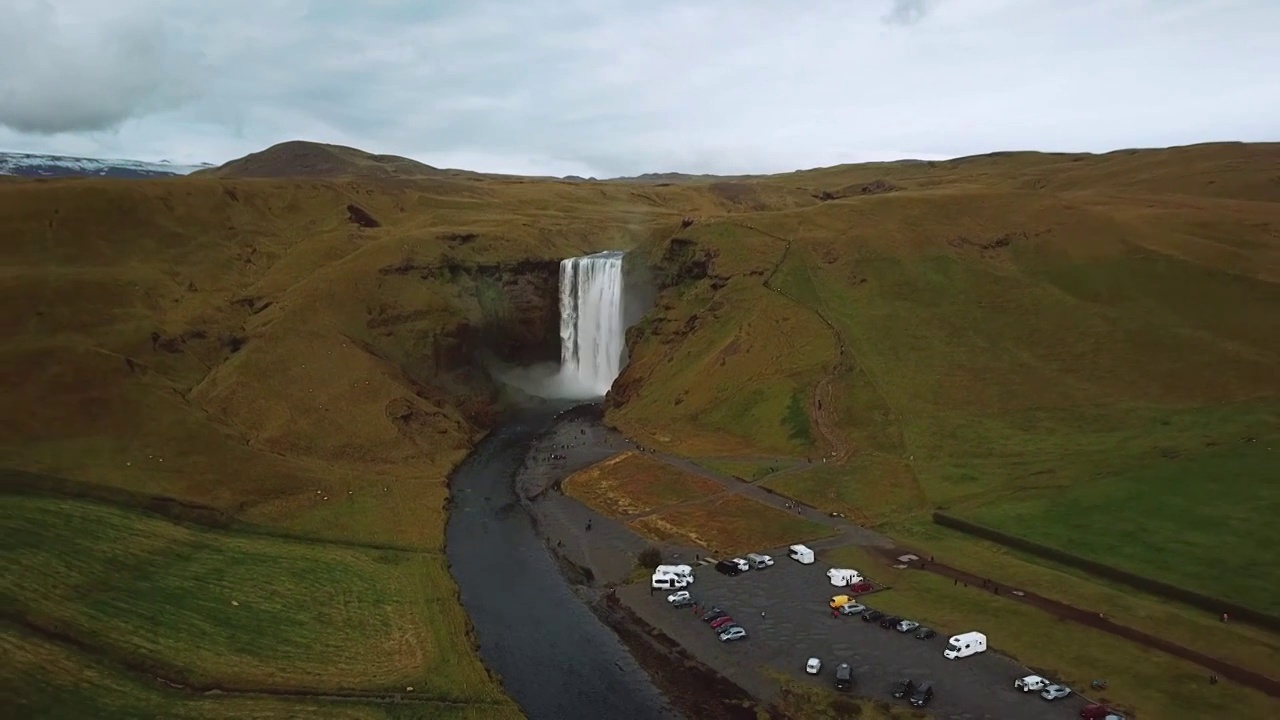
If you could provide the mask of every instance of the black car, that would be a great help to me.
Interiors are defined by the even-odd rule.
[[[893,697],[900,699],[912,695],[916,689],[916,685],[914,681],[910,679],[905,678],[897,681],[894,685],[892,691]]]
[[[884,613],[880,611],[869,609],[862,614],[861,619],[865,622],[875,622],[884,617]]]
[[[709,623],[719,618],[727,615],[728,613],[718,607],[714,607],[702,616],[702,621]]]
[[[892,615],[882,616],[879,622],[880,628],[888,629],[894,627],[903,619]]]
[[[741,573],[740,567],[735,563],[725,560],[721,560],[716,563],[715,568],[717,571],[728,576],[735,576]]]
[[[918,639],[926,640],[936,636],[936,632],[932,629],[927,627],[921,627],[914,636]]]
[[[918,685],[910,697],[910,704],[916,707],[924,707],[933,699],[934,691],[931,683],[926,682]]]
[[[847,691],[851,689],[853,684],[852,670],[850,665],[846,663],[840,663],[835,670],[835,686],[837,690]]]

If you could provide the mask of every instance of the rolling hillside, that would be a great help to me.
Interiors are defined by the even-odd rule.
[[[357,700],[414,687],[421,703],[395,709],[394,717],[517,717],[517,712],[477,661],[441,554],[447,473],[491,423],[500,395],[478,358],[516,363],[555,359],[555,265],[561,257],[617,248],[647,262],[661,290],[655,308],[629,335],[631,360],[609,400],[609,421],[651,445],[696,458],[787,455],[815,460],[812,468],[766,480],[767,486],[928,546],[952,543],[927,521],[938,508],[1053,545],[1090,537],[1075,550],[1176,582],[1204,576],[1227,597],[1270,611],[1280,576],[1256,551],[1275,545],[1276,485],[1265,480],[1280,434],[1280,146],[1227,144],[1089,155],[1006,153],[943,162],[854,165],[760,178],[590,182],[488,177],[345,148],[289,143],[189,177],[124,183],[97,180],[0,182],[0,226],[7,231],[0,288],[5,376],[0,439],[6,463],[0,529],[18,590],[6,590],[4,643],[28,713],[76,713],[109,695],[122,716],[176,699],[132,678],[147,674],[202,687],[352,695],[351,715],[388,718],[393,711]],[[269,698],[181,696],[181,717],[290,717],[299,705]],[[145,617],[171,613],[170,641],[145,639]],[[377,606],[384,631],[362,625]],[[285,638],[280,622],[308,618]]]

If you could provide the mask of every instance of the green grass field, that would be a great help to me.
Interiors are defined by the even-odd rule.
[[[183,526],[141,512],[84,501],[0,495],[0,523],[4,563],[11,580],[5,592],[6,615],[26,626],[59,632],[108,657],[180,683],[213,688],[318,691],[401,691],[413,685],[415,697],[459,703],[501,704],[503,700],[470,650],[464,614],[453,599],[444,559],[437,553],[375,550]]]
[[[153,681],[140,680],[110,665],[30,634],[5,623],[0,626],[0,650],[8,662],[6,677],[1,682],[15,717],[32,718],[108,718],[123,720],[203,720],[210,717],[231,720],[454,720],[517,720],[523,716],[511,705],[462,704],[414,701],[410,692],[401,695],[409,699],[384,701],[352,699],[338,702],[301,697],[239,696],[232,694],[205,696],[165,687]]]
[[[1212,449],[1187,458],[1162,459],[1119,473],[1073,484],[1069,487],[1022,494],[1003,501],[982,505],[965,514],[974,521],[1148,577],[1155,577],[1273,614],[1280,614],[1280,563],[1261,559],[1260,549],[1280,547],[1280,526],[1261,519],[1280,517],[1280,484],[1270,481],[1280,466],[1280,434]]]

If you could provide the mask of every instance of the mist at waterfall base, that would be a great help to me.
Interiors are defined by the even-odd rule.
[[[552,363],[530,366],[495,369],[495,376],[502,382],[534,397],[561,400],[592,400],[604,397],[618,376],[625,361],[625,330],[629,326],[622,252],[609,251],[563,260],[560,265],[559,284],[559,302],[561,359],[559,364]]]

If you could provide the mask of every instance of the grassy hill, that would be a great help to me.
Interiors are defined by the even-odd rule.
[[[555,262],[567,256],[620,248],[648,264],[660,289],[656,306],[629,335],[631,361],[610,398],[609,420],[646,443],[712,463],[787,456],[833,461],[764,480],[768,486],[933,549],[979,558],[973,547],[927,523],[934,508],[1163,579],[1190,584],[1272,612],[1278,565],[1260,553],[1280,540],[1272,526],[1279,491],[1267,479],[1280,436],[1280,146],[1227,144],[1089,155],[1006,153],[950,161],[861,164],[767,177],[574,182],[456,174],[347,148],[303,144],[278,147],[191,178],[123,183],[86,180],[0,182],[0,226],[7,231],[0,288],[5,386],[0,448],[11,471],[0,479],[4,559],[14,581],[4,593],[4,642],[26,715],[79,715],[84,707],[114,707],[120,716],[239,717],[513,717],[518,714],[475,659],[442,557],[446,473],[491,423],[498,396],[476,356],[523,362],[555,358]],[[196,687],[270,691],[213,698],[158,687],[148,676]],[[335,711],[314,696],[345,693],[353,700]]]
[[[732,278],[718,291],[706,280],[673,291],[638,340],[613,420],[661,446],[692,455],[740,455],[745,448],[809,455],[823,437],[812,428],[798,427],[786,410],[825,376],[836,387],[824,412],[853,453],[847,461],[787,475],[770,484],[780,491],[878,524],[911,525],[937,507],[1172,582],[1199,583],[1209,567],[1222,569],[1221,595],[1272,612],[1280,609],[1267,589],[1280,583],[1275,562],[1260,566],[1252,549],[1280,541],[1268,520],[1280,501],[1265,469],[1280,449],[1280,198],[1277,146],[1226,145],[1093,156],[1014,155],[816,171],[758,181],[761,195],[787,183],[821,183],[835,198],[802,206],[710,220],[687,233]]]

